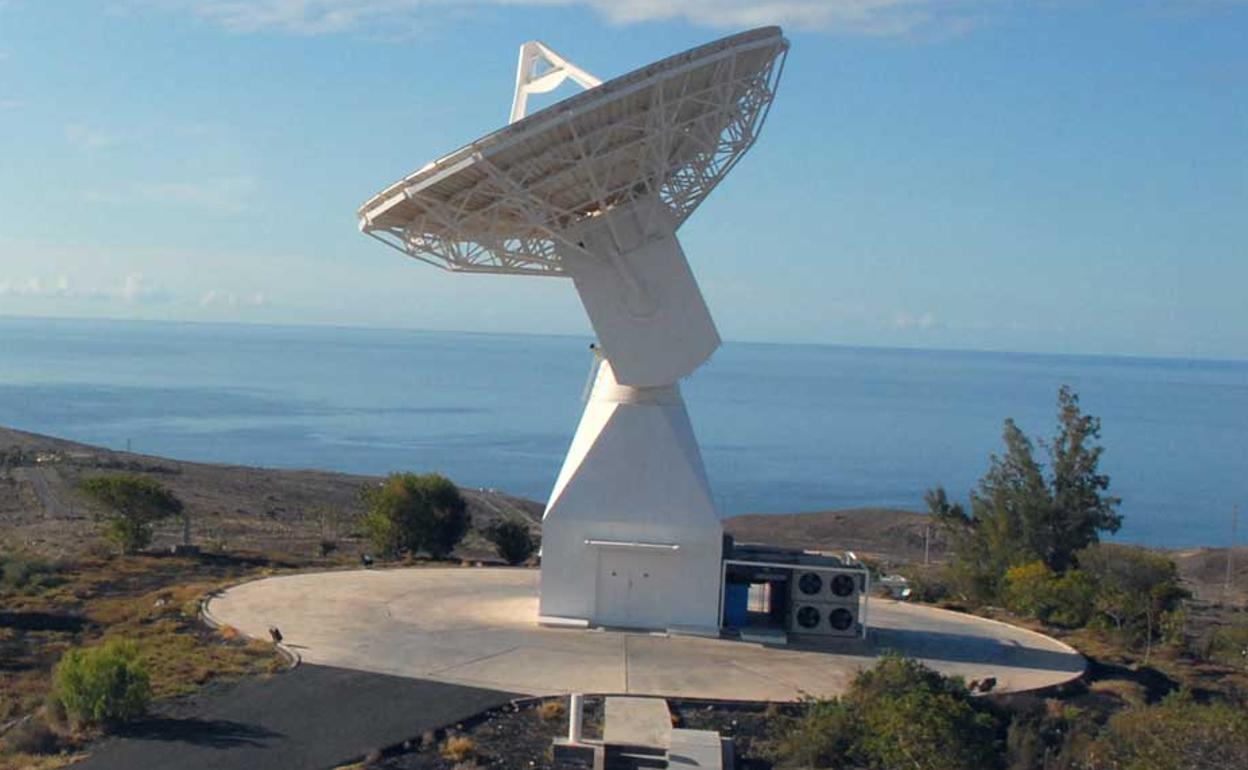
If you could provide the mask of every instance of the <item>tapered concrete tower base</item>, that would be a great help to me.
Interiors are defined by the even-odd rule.
[[[541,616],[583,620],[594,624],[659,629],[678,627],[713,631],[717,629],[723,533],[709,490],[703,463],[678,386],[632,387],[619,385],[608,362],[602,362],[589,400],[544,515],[540,604]]]

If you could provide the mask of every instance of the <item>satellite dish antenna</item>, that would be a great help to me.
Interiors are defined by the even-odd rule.
[[[723,535],[678,383],[717,350],[721,340],[675,233],[755,142],[772,102],[789,45],[778,27],[766,27],[723,38],[603,83],[536,40],[521,46],[510,124],[424,166],[367,201],[358,211],[361,231],[414,258],[456,272],[571,277],[600,343],[601,362],[588,402],[544,514],[541,613],[548,618],[633,626],[717,628]],[[569,77],[587,90],[528,116],[527,96],[555,89]]]

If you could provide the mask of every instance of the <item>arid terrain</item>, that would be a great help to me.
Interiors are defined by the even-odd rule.
[[[364,510],[359,491],[378,478],[317,470],[287,470],[195,463],[107,449],[0,427],[0,543],[53,558],[83,553],[98,543],[96,513],[77,488],[80,480],[92,474],[123,471],[144,473],[159,479],[187,505],[192,543],[206,550],[240,550],[308,556],[330,543],[341,554],[368,550],[357,524]],[[943,561],[950,544],[923,513],[885,508],[854,509],[784,514],[747,514],[726,519],[725,527],[737,540],[828,551],[850,550],[887,568],[903,564]],[[1248,546],[1236,549],[1229,595],[1227,587],[1227,548],[1184,548],[1169,552],[1197,599],[1248,602]],[[526,521],[538,533],[543,504],[497,491],[465,488],[474,529],[456,554],[465,559],[491,559],[492,549],[479,533],[501,517]],[[158,527],[155,544],[163,547],[182,541],[182,522],[170,520]]]
[[[98,543],[97,511],[78,489],[79,481],[96,473],[135,472],[155,477],[183,501],[189,518],[191,542],[206,551],[243,550],[304,556],[320,549],[322,541],[345,553],[367,550],[357,526],[364,509],[360,491],[378,478],[312,470],[280,470],[187,462],[106,449],[0,427],[0,542],[51,558],[79,554]],[[485,557],[493,551],[478,533],[499,518],[514,518],[530,523],[536,532],[543,505],[495,491],[463,489],[475,527],[458,553],[462,558]],[[164,521],[157,529],[154,545],[160,547],[182,542],[183,524],[181,519]]]

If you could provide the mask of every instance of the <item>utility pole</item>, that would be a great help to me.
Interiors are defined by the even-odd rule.
[[[930,564],[930,536],[931,524],[925,524],[924,545],[924,565],[926,566]]]

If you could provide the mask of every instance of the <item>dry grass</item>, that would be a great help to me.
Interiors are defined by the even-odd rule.
[[[233,639],[207,628],[197,618],[200,598],[259,570],[256,561],[138,556],[124,559],[92,558],[61,565],[54,582],[33,590],[0,589],[0,604],[7,614],[0,632],[0,655],[6,663],[0,670],[0,722],[39,711],[51,687],[51,668],[71,646],[91,646],[118,638],[135,641],[150,672],[153,696],[159,698],[186,694],[211,681],[279,671],[284,664],[271,645],[234,635]],[[0,770],[19,767],[52,768],[65,761],[60,755],[34,757],[0,749]]]
[[[1105,679],[1092,682],[1089,686],[1091,692],[1104,695],[1111,695],[1117,698],[1124,704],[1130,706],[1143,706],[1147,704],[1147,690],[1141,683],[1124,679]]]
[[[469,737],[462,735],[458,735],[448,738],[444,744],[442,751],[442,755],[448,759],[459,763],[474,757],[476,753],[477,747],[474,741]]]
[[[8,753],[0,753],[0,770],[54,770],[68,766],[83,759],[87,755],[70,752],[60,754],[46,755],[33,755],[21,753],[12,754]]]
[[[538,715],[544,721],[552,721],[562,719],[567,714],[567,708],[562,699],[544,701],[538,708]]]

